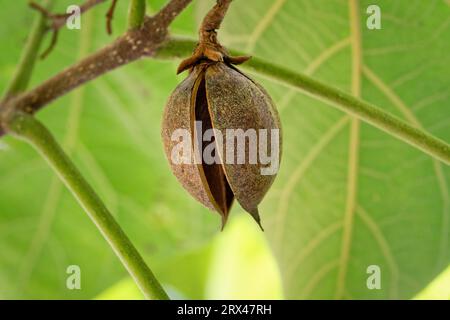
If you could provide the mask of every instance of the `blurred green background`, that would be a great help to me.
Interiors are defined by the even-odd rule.
[[[173,298],[204,299],[241,299],[320,298],[371,299],[450,298],[450,270],[445,273],[450,257],[450,169],[422,153],[362,122],[356,141],[351,135],[349,117],[319,101],[267,79],[252,74],[271,94],[279,109],[284,129],[284,150],[281,169],[276,181],[260,208],[265,233],[261,233],[250,217],[236,204],[225,231],[220,233],[220,219],[189,197],[172,175],[164,155],[160,138],[160,123],[166,99],[185,75],[175,76],[178,61],[160,61],[146,59],[121,68],[63,97],[39,113],[38,117],[49,127],[102,198]],[[76,299],[141,298],[140,293],[95,227],[43,161],[32,149],[8,136],[0,144],[0,299]],[[363,53],[362,97],[450,142],[450,4],[444,0],[360,0],[359,7],[362,40],[359,44]],[[352,53],[349,0],[234,0],[219,36],[223,44],[307,74],[346,91],[351,91]],[[111,41],[126,29],[127,0],[119,0],[114,19],[114,36],[106,36],[104,16],[109,4],[102,4],[82,17],[82,30],[61,30],[57,46],[48,58],[38,63],[32,81],[33,86]],[[27,7],[27,1],[0,0],[0,92],[4,90],[14,71],[35,13]],[[195,38],[198,23],[215,1],[195,0],[171,27],[172,34]],[[366,9],[371,4],[378,4],[382,11],[382,30],[368,30]],[[65,269],[70,265],[81,266],[81,290],[67,290]],[[368,265],[379,265],[381,270],[381,290],[368,290],[366,284]],[[148,13],[155,13],[166,1],[150,0]],[[63,12],[74,0],[57,1],[54,12]],[[352,153],[359,155],[359,163],[354,167],[348,156]]]

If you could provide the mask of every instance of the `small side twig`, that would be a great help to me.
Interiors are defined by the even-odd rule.
[[[106,17],[106,26],[107,32],[110,36],[112,33],[112,22],[114,15],[115,7],[116,9],[117,0],[112,0],[111,6],[107,12]]]
[[[30,1],[29,6],[34,9],[40,12],[45,16],[52,20],[51,27],[53,29],[59,29],[64,26],[68,17],[70,17],[71,13],[56,14],[51,12],[34,1]],[[79,6],[81,15],[82,14],[99,4],[100,4],[108,0],[87,0]]]
[[[47,9],[39,4],[33,1],[28,4],[31,8],[39,12],[44,16],[51,20],[51,23],[48,28],[49,31],[52,31],[52,36],[51,41],[47,49],[41,54],[40,58],[45,59],[53,50],[57,43],[59,30],[65,25],[67,20],[71,15],[72,13],[55,14],[51,12]],[[108,0],[88,0],[80,6],[80,13],[82,14],[97,5]],[[116,0],[113,0],[113,3],[111,7],[108,11],[107,17],[107,30],[110,35],[111,28],[111,22],[115,5]],[[110,19],[108,16],[111,16]]]
[[[40,55],[40,59],[45,59],[53,50],[57,43],[59,33],[59,29],[54,29],[52,33],[52,37],[49,45],[45,51]]]

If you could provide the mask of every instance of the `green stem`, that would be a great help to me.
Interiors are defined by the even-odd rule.
[[[413,126],[391,114],[370,103],[364,101],[342,91],[327,85],[303,74],[297,73],[258,58],[253,58],[241,66],[261,75],[285,84],[319,99],[372,125],[424,152],[434,158],[450,165],[450,145],[419,128]],[[157,54],[158,58],[171,58],[190,55],[197,42],[181,39],[172,39],[160,48]],[[243,55],[241,52],[232,52],[233,55]]]
[[[66,186],[72,193],[95,224],[121,261],[141,290],[147,299],[153,299],[164,300],[169,298],[156,278],[145,262],[124,232],[92,188],[67,156],[49,131],[36,119],[30,115],[22,113],[18,113],[13,115],[8,123],[8,131],[15,136],[29,143],[44,157]]]
[[[450,145],[444,141],[430,134],[425,131],[411,125],[396,116],[385,111],[376,106],[337,89],[324,84],[305,75],[293,72],[289,70],[270,64],[263,60],[255,58],[248,62],[247,68],[260,74],[290,85],[295,88],[303,91],[310,95],[334,106],[341,110],[359,118],[365,122],[374,126],[421,150],[431,156],[449,165],[450,163]]]
[[[5,92],[5,97],[7,98],[23,91],[27,88],[30,79],[34,68],[35,63],[39,53],[39,49],[47,29],[46,20],[47,19],[44,15],[40,14],[35,18],[32,28],[32,30],[27,40],[19,63],[15,73]],[[43,4],[46,8],[51,4],[52,0],[48,0]]]
[[[140,27],[143,23],[145,17],[146,5],[146,1],[144,0],[131,0],[129,6],[128,21],[128,25],[129,29],[135,29]]]

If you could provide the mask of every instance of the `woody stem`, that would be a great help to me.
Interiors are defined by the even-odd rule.
[[[230,5],[232,0],[217,0],[216,4],[207,14],[203,20],[199,30],[199,41],[204,42],[209,40],[209,34],[220,28],[221,24]]]

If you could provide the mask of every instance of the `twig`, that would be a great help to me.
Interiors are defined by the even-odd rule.
[[[164,300],[170,299],[154,275],[132,243],[95,192],[61,148],[52,135],[37,119],[30,115],[22,113],[16,113],[11,120],[10,125],[11,133],[15,136],[27,142],[32,146],[46,159],[49,164],[78,201],[105,238],[143,293],[147,299]]]
[[[107,12],[106,17],[106,26],[107,32],[110,36],[112,33],[112,22],[114,15],[115,7],[116,9],[117,0],[112,0],[111,6]]]
[[[47,48],[40,56],[41,59],[45,59],[53,50],[57,43],[59,33],[59,29],[54,29],[52,33],[52,37],[49,45]]]
[[[33,1],[32,0],[29,4],[31,8],[32,8],[40,12],[50,19],[52,20],[51,27],[52,30],[57,30],[64,26],[68,17],[70,17],[70,13],[59,14],[55,14],[50,12],[44,7]],[[95,6],[108,0],[87,0],[83,4],[79,6],[80,8],[80,13],[82,14],[89,10]]]
[[[52,21],[48,30],[52,30],[52,36],[51,41],[48,47],[41,55],[41,59],[45,59],[52,51],[57,43],[59,30],[65,25],[67,20],[71,15],[71,13],[57,14],[52,13],[44,7],[33,1],[32,0],[29,4],[30,7],[38,11],[43,15]],[[97,5],[106,1],[107,0],[87,0],[84,4],[80,5],[80,13],[82,14]],[[111,29],[111,25],[110,27],[112,17],[107,19],[107,26],[108,33]]]
[[[52,16],[49,10],[48,10],[39,4],[33,1],[31,1],[30,3],[29,1],[29,6],[39,12],[44,16],[48,18],[52,18]]]

